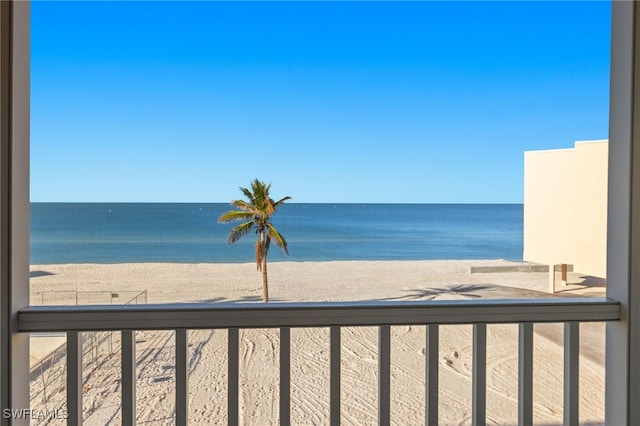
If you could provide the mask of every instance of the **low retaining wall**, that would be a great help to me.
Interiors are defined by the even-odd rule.
[[[517,265],[489,266],[474,266],[470,267],[470,273],[500,273],[523,272],[549,272],[549,265],[537,264],[521,264]],[[573,265],[567,265],[567,272],[573,272]],[[562,266],[558,264],[559,265],[555,265],[555,270],[560,271]]]

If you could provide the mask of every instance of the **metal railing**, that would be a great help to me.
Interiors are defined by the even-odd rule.
[[[67,408],[71,417],[70,424],[82,424],[82,332],[117,330],[121,332],[122,424],[135,424],[136,403],[135,356],[135,330],[175,330],[176,424],[185,426],[188,421],[188,329],[228,329],[228,424],[239,424],[239,328],[278,328],[280,332],[280,425],[290,425],[291,402],[290,357],[290,329],[298,327],[330,327],[330,421],[332,425],[340,424],[340,368],[341,328],[355,326],[378,326],[378,424],[390,424],[390,372],[391,356],[390,327],[397,325],[426,325],[426,343],[425,424],[434,425],[438,423],[438,367],[439,324],[473,324],[473,339],[472,418],[474,424],[484,424],[486,417],[486,324],[519,324],[518,343],[518,424],[533,424],[533,323],[564,322],[564,424],[578,425],[578,362],[579,322],[617,321],[621,315],[619,302],[604,299],[552,299],[395,302],[263,304],[187,304],[126,306],[30,307],[18,312],[19,332],[67,332]]]

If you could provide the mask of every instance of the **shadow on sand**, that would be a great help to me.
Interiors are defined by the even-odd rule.
[[[483,296],[477,293],[492,287],[488,285],[476,285],[462,284],[447,287],[435,288],[409,289],[404,291],[410,293],[406,295],[389,298],[385,300],[423,300],[446,299],[455,296],[455,298],[459,298],[460,296],[468,298],[480,298]]]
[[[598,277],[585,275],[578,277],[578,280],[571,280],[568,284],[567,288],[562,288],[556,291],[556,294],[568,293],[569,292],[574,292],[577,290],[587,290],[586,294],[596,295],[605,291],[606,287],[606,279]]]
[[[568,294],[555,294],[516,287],[512,287],[492,284],[456,284],[447,286],[431,288],[423,288],[405,289],[406,295],[381,299],[377,300],[402,300],[406,301],[429,300],[476,299],[521,299],[534,298],[575,297],[574,295]]]
[[[56,274],[47,271],[37,270],[35,271],[31,271],[30,274],[30,278],[34,278],[38,277],[55,275]]]
[[[583,280],[582,281],[574,284],[587,287],[605,287],[606,285],[606,279],[598,277],[592,276],[582,276],[578,277]]]

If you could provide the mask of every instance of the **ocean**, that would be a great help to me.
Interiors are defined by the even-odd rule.
[[[291,203],[282,205],[273,217],[274,226],[287,238],[290,255],[286,257],[274,243],[269,250],[269,261],[390,260],[473,259],[496,259],[521,260],[523,251],[523,206],[519,204],[313,204]],[[222,213],[231,209],[228,203],[31,203],[31,264],[168,262],[205,263],[255,262],[255,235],[251,232],[234,245],[227,245],[227,238],[233,224],[220,224],[216,221]]]

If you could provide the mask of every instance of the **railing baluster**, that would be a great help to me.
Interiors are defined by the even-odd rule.
[[[573,426],[577,426],[579,417],[579,389],[578,385],[579,381],[579,323],[574,321],[564,323],[564,421],[564,425]]]
[[[282,327],[280,330],[280,425],[285,426],[290,425],[290,327]]]
[[[186,426],[188,423],[188,352],[188,333],[186,329],[177,329],[175,332],[176,345],[175,352],[176,396],[176,426]]]
[[[77,426],[82,425],[83,419],[82,389],[83,389],[82,381],[83,377],[82,360],[82,354],[83,356],[81,332],[69,331],[67,334],[67,408],[69,416],[67,423],[70,426]]]
[[[125,330],[121,332],[122,359],[121,361],[122,387],[121,391],[122,405],[122,425],[134,425],[136,421],[136,348],[135,331]]]
[[[426,325],[425,376],[425,425],[430,426],[438,426],[438,414],[439,396],[438,390],[439,384],[439,326],[436,324]]]
[[[472,422],[473,426],[484,426],[486,423],[486,323],[473,324],[473,377],[472,384],[473,388],[472,393]]]
[[[528,322],[519,324],[519,334],[518,389],[518,422],[519,426],[525,426],[532,425],[533,421],[533,323]]]
[[[378,417],[378,425],[382,426],[386,426],[390,424],[390,325],[381,325],[379,329],[378,349],[379,381],[378,404],[379,408]]]
[[[341,401],[341,328],[338,326],[332,326],[330,329],[330,425],[335,426],[340,426],[341,409],[340,405]]]
[[[239,423],[239,337],[238,328],[229,328],[228,331],[228,424],[232,426],[237,426]]]

